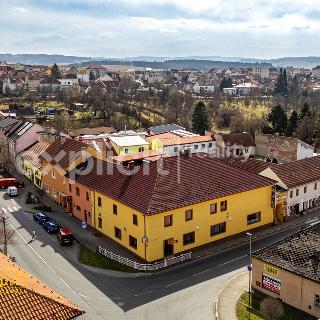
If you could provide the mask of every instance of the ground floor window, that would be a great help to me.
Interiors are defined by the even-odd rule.
[[[320,308],[320,295],[316,294],[315,295],[314,306],[318,308]]]
[[[98,220],[98,227],[101,228],[102,228],[102,218],[99,217]]]
[[[137,239],[134,237],[130,235],[129,236],[129,243],[130,247],[135,248],[133,249],[137,249]]]
[[[261,219],[261,212],[255,212],[257,213],[249,214],[247,217],[247,223],[248,225],[256,223],[260,221]]]
[[[120,241],[122,238],[121,229],[120,229],[116,227],[114,227],[115,235],[115,237],[119,239]]]
[[[215,224],[217,225],[212,225],[210,228],[210,235],[212,236],[220,234],[226,232],[226,222],[222,222],[224,223]]]
[[[183,235],[183,245],[187,245],[195,242],[195,232],[189,232],[191,233],[187,233]]]

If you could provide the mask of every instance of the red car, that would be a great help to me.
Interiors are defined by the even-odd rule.
[[[0,188],[5,189],[3,188],[14,187],[20,188],[24,187],[24,183],[15,179],[16,178],[0,178]]]
[[[57,236],[58,240],[61,246],[62,245],[72,245],[73,243],[73,239],[72,230],[70,228],[66,227],[63,227],[59,229]]]

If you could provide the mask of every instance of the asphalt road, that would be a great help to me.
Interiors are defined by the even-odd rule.
[[[106,272],[97,273],[91,271],[77,262],[76,257],[77,246],[69,247],[60,247],[54,235],[47,234],[42,228],[33,221],[32,215],[19,208],[18,199],[5,199],[0,191],[0,209],[8,215],[10,224],[16,229],[18,233],[16,246],[9,246],[9,254],[15,257],[20,265],[76,304],[87,312],[83,319],[109,319],[107,314],[113,314],[112,320],[115,314],[119,314],[119,319],[123,319],[123,312],[134,308],[181,290],[220,276],[246,266],[249,262],[248,245],[243,245],[200,260],[195,260],[179,266],[154,274],[125,278],[117,276],[111,276]],[[259,240],[253,241],[252,248],[256,250],[266,246],[292,234],[301,229],[301,225],[268,236]],[[35,242],[29,243],[32,229],[36,229],[37,237]],[[320,218],[311,217],[305,222],[306,226],[316,223]],[[320,211],[316,215],[320,217]]]

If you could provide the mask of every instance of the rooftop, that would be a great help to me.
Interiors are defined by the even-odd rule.
[[[147,141],[140,136],[138,135],[134,135],[118,136],[114,136],[110,135],[109,137],[110,141],[120,147],[137,146],[144,146],[149,144],[148,141]]]
[[[202,153],[197,155],[174,157],[166,157],[148,164],[148,167],[142,166],[133,168],[132,170],[123,168],[125,167],[93,159],[94,163],[93,169],[87,174],[76,174],[75,170],[70,173],[81,184],[89,187],[144,214],[153,214],[223,197],[234,194],[268,186],[274,185],[275,181],[240,169]]]
[[[319,223],[314,226],[303,230],[268,247],[262,249],[253,253],[253,257],[257,258],[263,261],[288,271],[317,282],[320,283],[320,250],[319,246],[320,240],[320,225]]]
[[[40,161],[39,157],[50,145],[50,143],[45,141],[38,141],[38,142],[31,146],[29,149],[22,152],[21,155],[24,159],[28,161],[35,166],[39,168],[40,168]]]
[[[239,145],[246,147],[255,146],[255,143],[253,138],[250,133],[242,132],[244,133],[234,133],[226,134],[222,136],[224,143],[229,145],[231,146],[236,144]]]
[[[149,129],[150,133],[157,134],[159,133],[170,132],[174,130],[178,130],[180,129],[184,130],[186,129],[176,124],[164,124],[166,125],[162,125],[151,127]]]
[[[84,313],[78,307],[74,305],[65,298],[47,286],[47,285],[25,271],[0,252],[0,276],[1,280],[4,280],[2,290],[10,290],[10,292],[0,294],[0,319],[10,320],[23,319],[27,319],[40,320],[47,319],[66,320],[73,319]]]
[[[242,169],[253,173],[258,174],[264,170],[269,167],[273,167],[276,165],[269,162],[265,162],[265,161],[252,158],[234,157],[230,157],[232,158],[228,158],[222,159],[222,160],[232,165]]]

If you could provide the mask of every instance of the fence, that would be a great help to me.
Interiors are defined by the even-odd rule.
[[[187,253],[158,262],[157,262],[150,264],[142,264],[120,256],[109,251],[108,251],[100,246],[97,248],[97,252],[102,255],[106,257],[135,269],[141,271],[155,271],[160,270],[179,263],[186,261],[191,260],[191,252]]]

